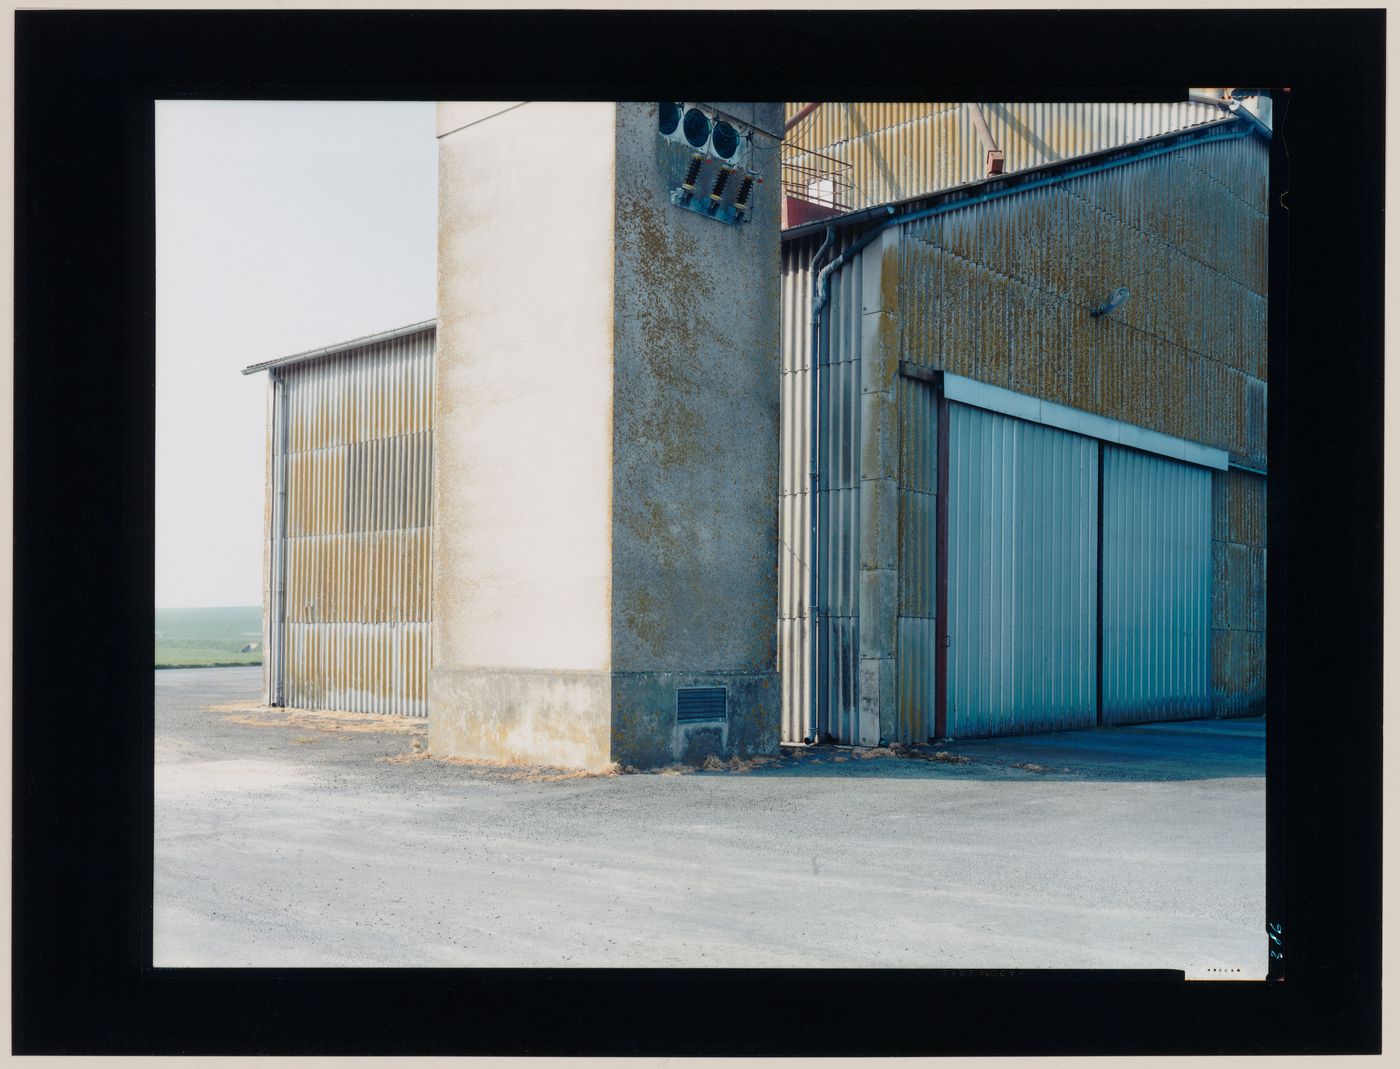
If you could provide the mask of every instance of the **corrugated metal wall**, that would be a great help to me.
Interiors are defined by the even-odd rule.
[[[1264,712],[1265,696],[1266,559],[1266,478],[1243,471],[1216,473],[1213,482],[1211,680],[1214,714],[1222,717],[1255,715]]]
[[[426,716],[429,652],[434,330],[429,330],[285,367],[278,372],[284,385],[280,456],[275,458],[285,480],[285,538],[274,540],[274,576],[282,575],[285,619],[271,626],[283,702],[288,706]]]
[[[819,730],[844,740],[855,737],[858,702],[859,659],[861,334],[861,264],[857,261],[834,275],[826,322],[826,343],[822,359],[823,435],[819,445],[820,486],[818,504],[822,543],[815,554],[819,563],[821,623],[818,636],[823,697]],[[782,397],[780,484],[780,589],[779,652],[783,691],[783,740],[797,742],[807,736],[810,684],[807,561],[811,558],[808,501],[810,495],[811,273],[807,267],[822,239],[818,237],[783,244]],[[833,257],[854,241],[855,234],[844,234],[828,254]]]
[[[1102,678],[1102,716],[1106,725],[1210,716],[1211,709],[1210,676],[1211,470],[1105,444],[1103,457]]]
[[[883,312],[897,320],[899,358],[928,369],[941,369],[1217,448],[1260,466],[1267,464],[1267,243],[1268,149],[1262,138],[1186,146],[1170,153],[902,226],[890,301]],[[784,242],[783,618],[780,622],[785,741],[806,735],[805,603],[807,363],[811,279],[804,266],[821,239],[819,233]],[[1233,472],[1215,478],[1212,641],[1214,709],[1221,716],[1263,709],[1263,480]],[[919,580],[907,576],[909,549],[900,545],[897,731],[914,735],[933,656],[919,663],[934,628],[917,605]],[[833,722],[822,729],[845,738],[860,697],[842,689],[858,680],[859,616],[833,618],[826,659]],[[851,495],[850,508],[833,499],[826,530],[833,540],[823,559],[834,557],[834,607],[850,606],[858,576],[859,489],[850,480],[825,492]],[[833,286],[832,359],[852,354],[858,383],[859,282]],[[1120,285],[1133,296],[1109,316],[1094,319],[1087,313]],[[852,385],[841,434],[861,435],[858,400]],[[901,486],[900,538],[917,537],[906,518],[909,486]],[[841,479],[843,448],[828,438],[823,457],[838,459],[830,478]],[[839,376],[833,375],[831,404],[844,404]],[[855,263],[838,272],[837,279],[858,273]]]
[[[1260,464],[1266,460],[1267,294],[1267,147],[1255,138],[1196,146],[904,225],[897,299],[903,358],[1232,452]],[[1094,320],[1088,313],[1122,285],[1133,295],[1110,315]]]
[[[820,543],[817,548],[819,629],[819,686],[823,687],[820,730],[846,742],[858,738],[860,643],[860,544],[861,482],[860,457],[862,397],[861,368],[862,312],[862,260],[858,260],[832,276],[823,337],[825,351],[819,355],[819,391],[822,401],[818,455],[819,484],[818,497]]]
[[[960,404],[949,404],[948,598],[949,630],[947,735],[961,737],[1092,726],[1096,720],[1097,441]]]
[[[856,209],[905,199],[977,181],[986,176],[986,150],[976,130],[969,105],[957,102],[927,103],[825,103],[789,134],[783,157],[820,169],[824,162],[810,153],[819,153],[845,163],[852,186],[850,207]],[[1225,118],[1220,108],[1183,101],[1174,103],[1021,102],[981,104],[987,126],[1005,157],[1004,172],[1014,172],[1114,147]],[[791,119],[804,103],[788,103],[786,116]]]
[[[937,457],[938,407],[936,390],[931,383],[902,377],[897,384],[900,436],[899,491],[897,676],[898,706],[896,719],[897,741],[908,743],[924,742],[934,734],[935,721],[937,517]]]

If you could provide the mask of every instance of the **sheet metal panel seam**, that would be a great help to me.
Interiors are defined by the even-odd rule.
[[[1267,220],[1268,216],[1268,208],[1259,208],[1254,205],[1231,184],[1222,180],[1207,168],[1201,165],[1199,161],[1183,157],[1182,162],[1203,174],[1208,180],[1221,187],[1242,205],[1247,210],[1251,212],[1260,219]]]
[[[1055,187],[1076,198],[1087,208],[1130,229],[1136,230],[1145,241],[1164,244],[1173,251],[1189,260],[1194,264],[1209,271],[1257,297],[1265,297],[1246,281],[1236,278],[1215,264],[1192,255],[1184,246],[1165,241],[1155,234],[1135,225],[1129,220],[1110,212],[1071,187],[1078,179],[1068,179],[1062,183],[1058,183]]]
[[[1087,310],[1091,306],[1078,303],[1052,289],[1047,288],[1029,279],[1004,273],[980,259],[964,255],[944,245],[938,246],[941,255],[952,258],[1008,282],[1030,289],[1041,297],[1069,305],[1075,308]],[[1192,344],[1173,343],[1187,353],[1209,362],[1213,365],[1245,375],[1253,381],[1254,377],[1226,366],[1216,355],[1206,352]],[[1111,323],[1154,341],[1164,340],[1158,336],[1122,319],[1112,319]],[[1261,301],[1267,301],[1267,296],[1260,294],[1251,294]]]

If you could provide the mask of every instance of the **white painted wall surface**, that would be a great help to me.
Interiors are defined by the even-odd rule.
[[[434,664],[449,669],[525,669],[607,671],[610,667],[610,582],[615,104],[587,102],[439,103],[440,181],[438,356]]]

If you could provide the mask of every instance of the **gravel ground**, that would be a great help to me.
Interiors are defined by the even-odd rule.
[[[928,749],[900,754],[831,748],[752,769],[584,777],[445,762],[425,757],[426,721],[258,709],[259,668],[162,670],[156,673],[155,965],[160,966],[766,966],[1060,968],[1177,968],[1196,978],[1257,978],[1266,973],[1263,719],[1195,722],[946,744],[956,764]]]

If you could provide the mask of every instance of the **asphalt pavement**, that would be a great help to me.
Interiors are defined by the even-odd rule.
[[[291,713],[257,707],[259,668],[159,670],[156,676],[156,800],[154,961],[157,966],[594,966],[1065,968],[1173,968],[1195,978],[1257,979],[1266,973],[1264,719],[1189,722],[950,743],[904,751],[821,748],[749,768],[593,776],[446,762],[427,755],[426,720]]]

